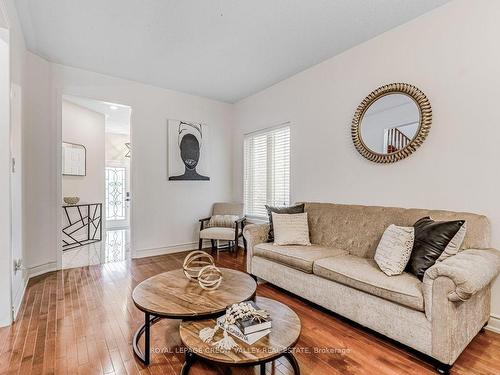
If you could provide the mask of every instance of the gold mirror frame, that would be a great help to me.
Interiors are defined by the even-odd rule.
[[[410,155],[421,145],[428,135],[431,126],[432,118],[432,109],[429,101],[425,94],[415,86],[405,83],[392,83],[380,87],[370,93],[361,103],[357,108],[352,121],[351,134],[353,142],[358,152],[366,158],[374,162],[381,163],[393,163],[403,159]],[[364,116],[369,107],[377,100],[384,96],[397,93],[406,95],[413,99],[419,109],[420,115],[420,123],[417,134],[407,146],[402,149],[392,153],[383,154],[372,151],[363,141],[361,135],[361,124]]]

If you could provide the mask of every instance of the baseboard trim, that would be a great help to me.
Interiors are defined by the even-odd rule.
[[[24,281],[22,286],[20,290],[18,291],[17,295],[13,297],[13,320],[16,321],[25,293],[28,284],[29,278],[26,274],[26,276],[23,281]]]
[[[27,270],[28,272],[28,279],[41,275],[45,273],[54,271],[58,270],[57,263],[58,262],[48,262],[43,264],[35,266],[30,267],[29,266]]]
[[[500,334],[500,316],[499,316],[492,314],[490,317],[490,319],[487,326],[484,328],[493,332],[498,333]]]
[[[198,242],[189,242],[191,243],[186,243],[173,245],[162,247],[155,248],[137,249],[133,257],[134,259],[139,258],[162,255],[170,254],[192,250],[198,249]],[[210,241],[203,241],[203,247],[210,246]]]

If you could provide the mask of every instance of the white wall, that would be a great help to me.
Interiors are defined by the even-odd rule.
[[[60,180],[61,145],[61,100],[63,94],[90,98],[128,105],[132,107],[131,128],[132,157],[131,178],[133,199],[131,203],[132,251],[134,256],[143,256],[194,247],[197,239],[198,218],[208,215],[213,201],[229,201],[232,195],[231,186],[232,177],[231,172],[232,106],[224,103],[55,64],[51,64],[37,56],[27,53],[26,74],[31,83],[28,98],[29,114],[26,129],[28,144],[26,148],[27,172],[31,179],[27,193],[26,205],[31,207],[27,227],[30,237],[27,247],[30,255],[28,261],[33,274],[55,268],[60,257],[58,231],[61,189],[57,187]],[[205,122],[210,126],[212,145],[210,182],[168,182],[166,178],[166,122],[168,118]]]
[[[53,153],[62,151],[56,145],[54,118],[51,113],[52,103],[49,96],[51,88],[51,68],[49,63],[33,54],[27,53],[25,64],[25,80],[30,83],[24,89],[24,102],[25,106],[24,117],[24,163],[25,247],[26,255],[25,264],[31,276],[55,269],[57,262],[55,254],[59,244],[53,228],[60,228],[61,190],[56,188],[56,167]]]
[[[500,51],[498,37],[500,33],[500,2],[495,0],[470,1],[456,0],[322,63],[238,103],[235,108],[236,126],[234,133],[234,147],[233,186],[235,199],[242,199],[243,137],[245,133],[291,120],[291,185],[292,201],[315,201],[462,210],[486,214],[492,222],[492,244],[500,249],[500,185],[499,164],[500,158],[498,112],[500,100]],[[415,85],[426,93],[433,108],[433,124],[427,140],[415,154],[404,160],[391,165],[376,164],[364,159],[355,149],[350,138],[350,127],[353,114],[364,97],[377,87],[392,82],[407,82]],[[493,314],[500,317],[500,281],[494,287]]]
[[[105,187],[105,118],[103,114],[95,112],[70,102],[62,100],[62,138],[63,142],[67,142],[81,144],[86,148],[86,176],[76,176],[62,175],[62,197],[69,196],[76,196],[80,197],[81,202],[92,203],[104,203]]]

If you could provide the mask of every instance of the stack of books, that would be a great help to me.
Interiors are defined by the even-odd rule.
[[[259,321],[249,318],[237,320],[235,324],[230,325],[227,329],[228,333],[249,345],[253,344],[270,333],[272,324],[271,318],[261,319]],[[225,320],[225,314],[217,319],[217,323],[219,327],[223,328]],[[249,304],[252,304],[255,309],[259,310],[259,307],[252,301],[248,301]]]

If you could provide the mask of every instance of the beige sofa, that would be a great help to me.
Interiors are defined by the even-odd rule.
[[[339,314],[436,359],[439,372],[446,373],[462,351],[487,322],[490,316],[491,284],[500,270],[500,253],[490,248],[490,226],[487,218],[478,214],[419,209],[411,209],[318,203],[306,203],[305,210],[308,216],[312,246],[276,246],[267,242],[268,224],[248,224],[243,231],[248,244],[247,271],[253,275],[267,281]],[[425,215],[437,220],[465,219],[467,223],[467,233],[460,253],[434,265],[426,271],[423,282],[410,273],[390,277],[381,272],[373,259],[377,245],[386,227],[392,224],[410,226]]]

